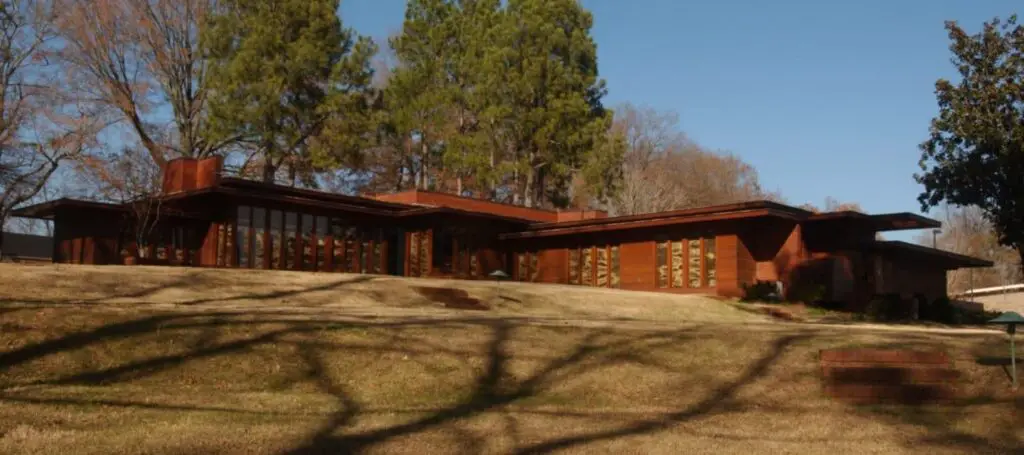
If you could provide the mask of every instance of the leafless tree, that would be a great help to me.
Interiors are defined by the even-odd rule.
[[[79,175],[86,185],[94,189],[93,198],[127,206],[128,225],[132,227],[132,233],[137,251],[125,252],[147,258],[148,245],[161,218],[162,202],[162,168],[154,163],[148,153],[137,148],[126,148],[119,153],[97,154],[84,156],[77,162]]]
[[[820,208],[812,203],[805,203],[798,207],[816,213],[827,212],[852,211],[857,212],[864,212],[864,211],[860,204],[855,202],[842,202],[831,196],[827,196],[824,201],[824,208]]]
[[[617,215],[636,214],[730,203],[760,199],[779,200],[781,196],[766,191],[761,187],[756,169],[733,154],[708,150],[689,140],[677,127],[678,117],[675,113],[663,113],[647,108],[638,108],[628,104],[616,110],[615,130],[625,138],[627,148],[624,156],[622,186],[615,200],[610,204],[609,211]]]
[[[52,2],[43,0],[0,0],[0,91],[3,95],[0,99],[0,226],[6,224],[12,210],[36,197],[44,187],[63,161],[81,154],[92,145],[98,123],[94,116],[69,100],[57,79],[64,69],[49,59],[55,44],[53,29],[55,16]],[[0,250],[2,250],[2,235],[0,235]]]
[[[68,67],[67,83],[83,102],[89,102],[119,125],[126,125],[156,164],[161,166],[170,156],[205,157],[222,151],[235,143],[235,137],[212,137],[207,127],[207,64],[200,47],[200,27],[206,17],[217,5],[216,0],[56,0],[62,10],[57,30],[66,44],[58,56]],[[169,106],[170,118],[158,110]]]
[[[1019,257],[1013,249],[999,245],[996,233],[992,227],[985,219],[981,211],[975,207],[958,207],[946,205],[941,211],[943,224],[942,230],[934,240],[938,248],[957,253],[981,258],[993,261],[996,266],[988,268],[951,270],[947,276],[949,294],[957,294],[972,288],[995,286],[1018,283],[1024,280],[1020,273]],[[931,246],[933,241],[932,232],[928,231],[921,234],[916,240],[923,245]]]

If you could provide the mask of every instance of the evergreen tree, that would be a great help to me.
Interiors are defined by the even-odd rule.
[[[604,81],[598,77],[596,46],[590,34],[593,16],[574,0],[509,0],[501,30],[503,38],[501,66],[493,69],[499,72],[492,80],[494,95],[501,105],[490,110],[492,122],[502,125],[501,140],[511,155],[517,201],[529,206],[565,205],[569,185],[575,172],[584,172],[594,187],[614,176],[613,170],[621,159],[622,147],[618,140],[605,144],[611,124],[611,113],[605,110],[601,101],[606,92]]]
[[[336,166],[357,159],[357,152],[368,138],[371,125],[369,89],[372,77],[370,59],[376,51],[372,41],[343,26],[337,14],[338,0],[225,0],[224,11],[211,19],[204,41],[211,59],[210,78],[212,97],[210,105],[211,124],[214,129],[241,135],[250,146],[262,155],[264,181],[272,181],[279,167],[287,166],[294,180],[296,172]]]
[[[930,138],[921,145],[921,174],[914,177],[925,187],[919,198],[924,210],[947,202],[960,206],[977,206],[996,230],[1001,244],[1016,249],[1021,262],[1018,266],[1024,270],[1024,28],[1016,23],[1014,16],[1004,22],[997,19],[985,24],[981,33],[969,35],[953,21],[947,23],[954,63],[961,76],[957,83],[942,79],[935,82],[940,114],[932,120]]]

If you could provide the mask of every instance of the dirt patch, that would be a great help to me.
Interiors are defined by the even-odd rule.
[[[441,303],[444,307],[453,309],[476,310],[490,310],[490,308],[479,300],[470,296],[467,291],[460,289],[417,286],[412,288],[421,295],[437,303]]]

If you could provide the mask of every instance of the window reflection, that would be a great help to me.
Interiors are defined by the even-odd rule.
[[[265,228],[267,224],[266,217],[267,213],[266,209],[259,207],[254,207],[252,211],[253,238],[252,241],[252,267],[257,268],[264,268],[267,254],[267,249],[265,237]]]
[[[295,261],[297,252],[296,247],[298,224],[298,215],[292,211],[285,214],[284,235],[284,259],[285,269],[290,270],[296,269]]]
[[[284,213],[278,210],[270,210],[270,230],[269,241],[266,247],[269,252],[271,269],[279,269],[283,266],[281,265],[282,237],[282,233],[284,222]]]

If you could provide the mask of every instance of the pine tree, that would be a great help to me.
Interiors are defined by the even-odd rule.
[[[596,45],[591,36],[593,17],[574,0],[509,0],[501,34],[505,39],[497,77],[492,78],[492,87],[501,106],[491,110],[492,122],[501,125],[501,140],[511,155],[518,201],[528,206],[564,205],[573,174],[585,170],[590,182],[596,185],[607,176],[613,175],[611,163],[621,152],[621,146],[605,143],[611,123],[611,113],[605,110],[601,101],[606,92],[604,81],[598,78]]]
[[[205,32],[206,50],[211,58],[210,79],[212,98],[210,105],[211,124],[214,129],[242,135],[248,144],[264,156],[264,181],[272,181],[280,167],[287,165],[294,181],[297,172],[338,165],[342,162],[352,160],[367,139],[371,119],[369,90],[372,74],[370,59],[376,51],[372,41],[343,26],[337,14],[338,0],[226,0],[224,12],[212,18]]]

